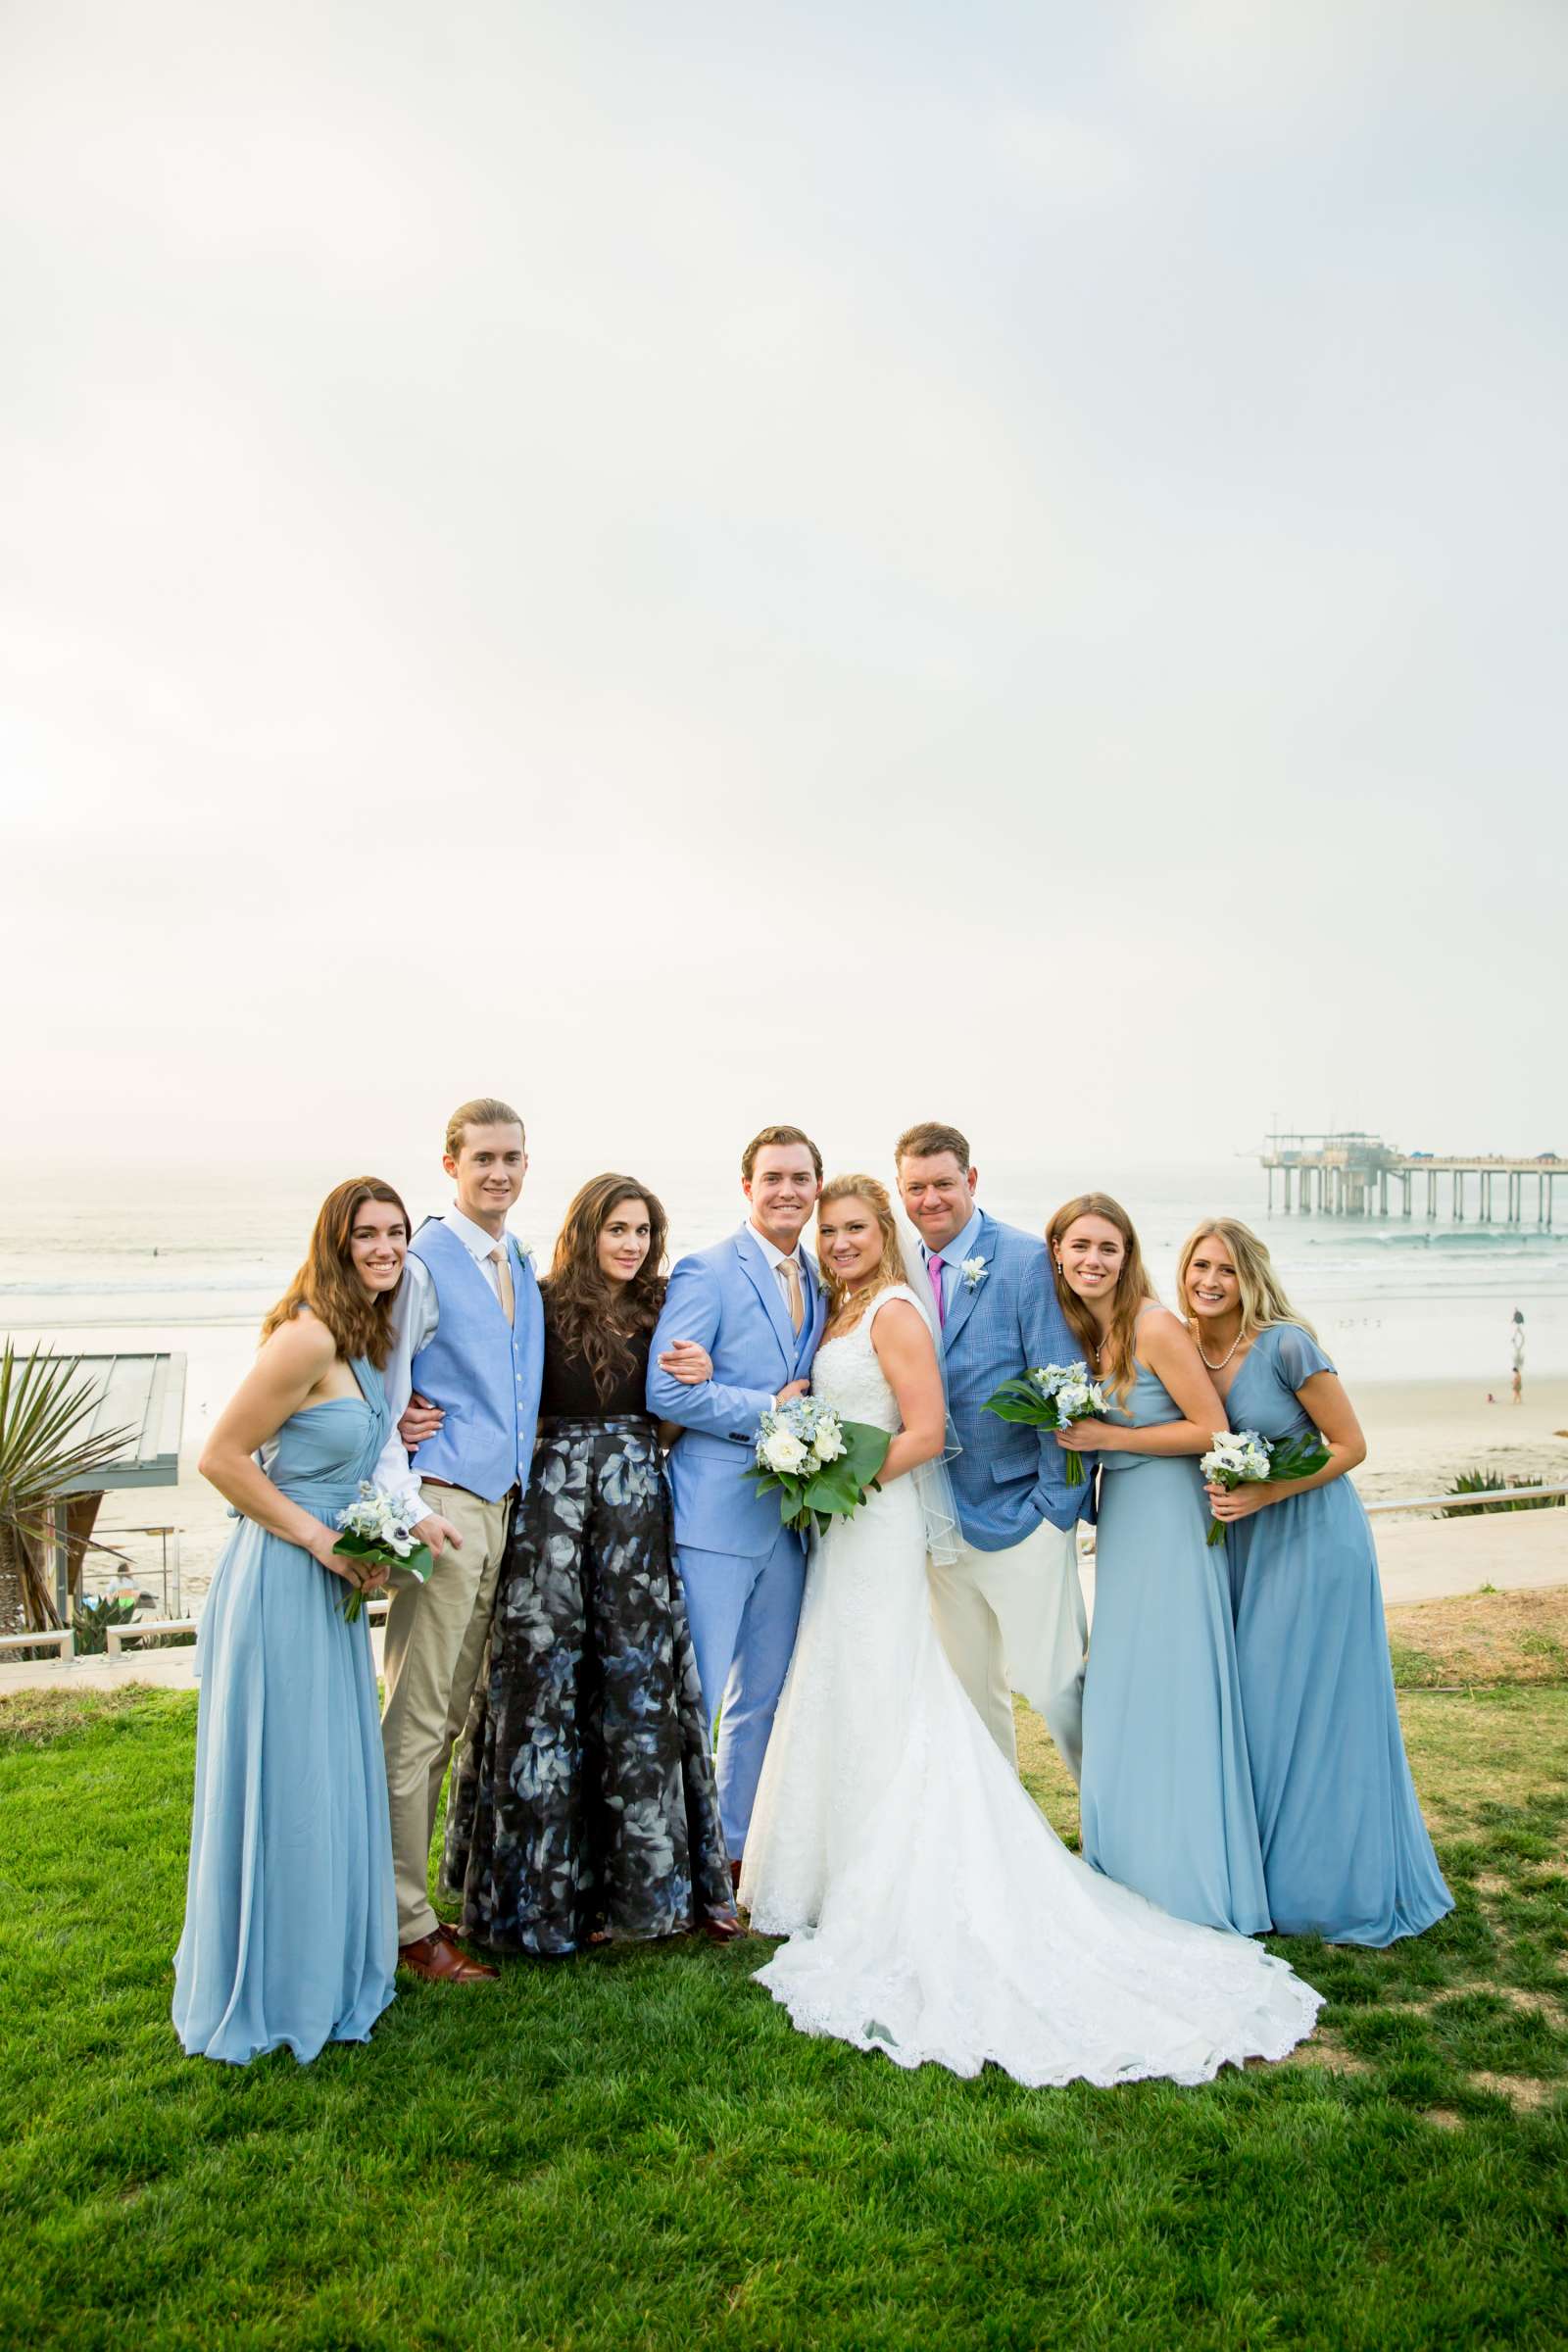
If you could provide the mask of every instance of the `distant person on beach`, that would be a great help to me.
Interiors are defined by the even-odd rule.
[[[701,1929],[718,1942],[740,1934],[719,1813],[710,1739],[683,1595],[670,1551],[660,1442],[680,1433],[652,1419],[644,1402],[651,1343],[664,1298],[665,1212],[650,1189],[632,1178],[609,1173],[584,1184],[568,1207],[543,1291],[544,1370],[535,1470],[520,1499],[496,1593],[485,1659],[452,1775],[442,1865],[442,1883],[463,1900],[462,1931],[492,1949],[564,1958],[596,1942],[649,1940]],[[712,1373],[706,1350],[688,1346],[675,1378],[695,1386]]]
[[[1200,1223],[1184,1244],[1178,1265],[1179,1294],[1205,1367],[1219,1391],[1230,1427],[1279,1441],[1317,1430],[1330,1451],[1327,1465],[1310,1477],[1206,1489],[1210,1511],[1223,1528],[1235,1614],[1237,1660],[1270,1912],[1277,1932],[1378,1947],[1425,1931],[1451,1908],[1406,1762],[1395,1693],[1375,1549],[1368,1518],[1348,1474],[1366,1457],[1362,1431],[1331,1360],[1287,1300],[1265,1246],[1238,1220],[1217,1217]]]
[[[724,1836],[737,1882],[758,1782],[796,1637],[805,1576],[805,1547],[798,1533],[781,1525],[778,1501],[746,1479],[761,1413],[804,1392],[826,1317],[815,1262],[801,1241],[823,1182],[820,1152],[801,1127],[775,1123],[752,1138],[741,1155],[740,1176],[750,1215],[739,1232],[676,1263],[652,1346],[646,1395],[648,1411],[686,1430],[669,1456],[674,1541],[705,1703],[717,1732],[717,1780]],[[706,1352],[710,1375],[693,1386],[682,1377],[696,1348]]]
[[[495,1970],[464,1953],[428,1899],[429,1851],[450,1752],[465,1725],[485,1643],[514,1500],[529,1481],[543,1367],[543,1310],[531,1262],[506,1225],[521,1191],[528,1162],[522,1118],[507,1102],[491,1097],[466,1102],[449,1120],[442,1165],[456,1190],[452,1209],[423,1223],[411,1242],[386,1387],[395,1423],[416,1395],[441,1409],[440,1425],[410,1451],[394,1426],[379,1477],[391,1493],[418,1491],[430,1508],[419,1529],[439,1551],[427,1582],[394,1571],[383,1656],[383,1732],[396,1869],[399,1963],[425,1980],[470,1984],[494,1977]]]
[[[977,1201],[978,1175],[965,1135],[948,1123],[926,1121],[906,1129],[895,1146],[895,1170],[902,1205],[918,1241],[918,1268],[933,1299],[947,1398],[960,1449],[950,1468],[963,1538],[954,1560],[930,1565],[932,1606],[943,1648],[1001,1752],[1016,1768],[1012,1689],[1020,1690],[1043,1719],[1075,1781],[1081,1769],[1083,1682],[1087,1621],[1077,1563],[1076,1526],[1089,1501],[1091,1483],[1068,1487],[1054,1436],[987,1414],[983,1406],[1003,1382],[1035,1365],[1066,1360],[1071,1351],[1045,1247],[1038,1238],[995,1219]]]
[[[1516,1406],[1522,1402],[1522,1366],[1516,1362],[1512,1370],[1511,1379],[1511,1400]]]
[[[382,1581],[334,1551],[338,1515],[372,1474],[391,1426],[382,1374],[393,1345],[389,1310],[403,1275],[409,1237],[407,1210],[390,1185],[361,1177],[335,1187],[317,1217],[304,1266],[265,1321],[258,1360],[216,1424],[201,1456],[200,1471],[230,1501],[238,1521],[211,1584],[198,1641],[200,1706],[185,1924],[175,1958],[174,2024],[185,2051],[240,2065],[284,2043],[305,2063],[329,2040],[363,2040],[393,1997],[397,1947],[391,1831],[368,1623],[342,1614],[349,1593]]]
[[[1045,1234],[1073,1348],[1106,1396],[1104,1412],[1053,1435],[1054,1444],[1097,1451],[1101,1478],[1096,1556],[1096,1606],[1083,1701],[1082,1850],[1096,1867],[1182,1919],[1250,1936],[1267,1929],[1269,1917],[1248,1759],[1224,1554],[1206,1544],[1208,1517],[1198,1460],[1224,1422],[1219,1397],[1182,1320],[1157,1303],[1128,1213],[1105,1194],[1090,1193],[1063,1203]]]

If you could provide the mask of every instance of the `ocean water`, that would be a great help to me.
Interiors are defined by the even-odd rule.
[[[170,1519],[183,1528],[183,1568],[197,1577],[222,1538],[223,1509],[193,1471],[204,1436],[252,1356],[258,1323],[300,1260],[316,1208],[342,1169],[294,1166],[268,1171],[239,1160],[220,1166],[0,1168],[0,1331],[70,1352],[180,1348],[188,1358],[182,1473],[178,1489],[109,1498],[104,1521]],[[1092,1185],[1115,1193],[1133,1216],[1161,1295],[1173,1299],[1175,1256],[1185,1236],[1206,1213],[1238,1214],[1265,1236],[1292,1300],[1315,1325],[1351,1390],[1373,1380],[1459,1378],[1506,1395],[1514,1310],[1525,1314],[1527,1377],[1568,1372],[1568,1233],[1434,1220],[1266,1215],[1264,1175],[1252,1160],[1236,1159],[1204,1167],[997,1163],[982,1172],[981,1199],[992,1213],[1036,1232],[1060,1200]],[[731,1169],[671,1163],[644,1171],[659,1185],[670,1220],[672,1254],[714,1239],[741,1223],[746,1206]],[[584,1171],[537,1157],[513,1226],[547,1265],[564,1207]],[[392,1169],[416,1219],[450,1199],[437,1163],[428,1181],[417,1170]]]

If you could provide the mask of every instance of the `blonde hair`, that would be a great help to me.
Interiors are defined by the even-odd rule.
[[[1242,1308],[1241,1338],[1250,1339],[1261,1330],[1274,1324],[1293,1323],[1316,1337],[1310,1324],[1292,1307],[1275,1271],[1268,1249],[1246,1225],[1232,1218],[1214,1217],[1200,1223],[1184,1242],[1178,1258],[1177,1277],[1179,1309],[1190,1328],[1195,1323],[1186,1290],[1191,1263],[1199,1245],[1211,1235],[1221,1243],[1234,1263],[1238,1278]]]
[[[861,1200],[872,1209],[881,1233],[882,1247],[878,1264],[868,1280],[859,1284],[853,1292],[839,1285],[824,1261],[819,1270],[831,1321],[858,1298],[867,1301],[883,1289],[906,1282],[906,1275],[898,1229],[888,1191],[877,1179],[863,1174],[846,1174],[828,1181],[817,1200],[817,1218],[831,1202],[852,1198]]]
[[[516,1125],[526,1141],[521,1115],[507,1102],[497,1098],[476,1098],[466,1102],[451,1114],[446,1129],[445,1151],[447,1155],[455,1158],[461,1155],[468,1126]]]
[[[1123,1404],[1136,1377],[1136,1325],[1144,1306],[1158,1298],[1145,1268],[1137,1234],[1126,1211],[1109,1195],[1090,1193],[1071,1199],[1054,1212],[1046,1231],[1057,1298],[1069,1329],[1090,1358],[1098,1348],[1101,1378],[1109,1379],[1115,1398]],[[1112,1298],[1110,1325],[1103,1341],[1086,1304],[1070,1288],[1055,1254],[1058,1246],[1076,1220],[1091,1214],[1110,1223],[1123,1239],[1125,1253]]]

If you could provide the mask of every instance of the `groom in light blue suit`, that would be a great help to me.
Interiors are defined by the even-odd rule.
[[[1077,1568],[1076,1524],[1093,1492],[1090,1483],[1068,1487],[1054,1434],[1004,1421],[983,1409],[1003,1382],[1032,1367],[1074,1361],[1080,1352],[1061,1315],[1046,1243],[984,1214],[975,1198],[977,1178],[963,1134],[950,1126],[928,1121],[906,1131],[895,1149],[900,1195],[919,1241],[920,1259],[938,1319],[949,1406],[960,1449],[950,1465],[963,1544],[956,1562],[929,1567],[933,1613],[947,1656],[1001,1751],[1016,1767],[1011,1685],[1015,1685],[1043,1717],[1075,1781],[1081,1765],[1081,1697],[1088,1625]]]
[[[826,1317],[814,1262],[799,1241],[822,1186],[821,1153],[799,1127],[764,1128],[742,1154],[742,1180],[752,1212],[748,1224],[727,1240],[676,1263],[652,1346],[646,1396],[651,1413],[685,1429],[668,1457],[674,1507],[674,1544],[706,1704],[718,1723],[717,1782],[723,1829],[736,1879],[773,1717],[794,1644],[804,1586],[806,1553],[800,1537],[781,1526],[777,1494],[761,1494],[744,1474],[755,1465],[753,1443],[761,1414],[779,1401],[804,1393]],[[686,1349],[696,1347],[711,1357],[711,1377],[694,1387],[670,1377]]]

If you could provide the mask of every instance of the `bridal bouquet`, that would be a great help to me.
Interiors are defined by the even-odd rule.
[[[824,1534],[834,1517],[847,1518],[864,1502],[868,1492],[879,1491],[878,1476],[891,1443],[890,1434],[871,1425],[845,1419],[821,1400],[806,1395],[763,1412],[755,1440],[756,1465],[744,1474],[763,1493],[779,1491],[781,1523],[805,1533],[813,1526]]]
[[[1105,1400],[1102,1387],[1090,1377],[1086,1363],[1080,1360],[1066,1366],[1053,1365],[1027,1370],[1022,1376],[1006,1381],[986,1402],[982,1409],[1005,1420],[1052,1430],[1063,1429],[1080,1420],[1099,1415],[1104,1410]],[[1064,1454],[1065,1479],[1068,1486],[1084,1483],[1085,1472],[1081,1454],[1068,1449]]]
[[[338,1514],[337,1525],[343,1532],[332,1550],[374,1566],[404,1567],[422,1584],[428,1579],[433,1565],[431,1550],[411,1532],[426,1508],[416,1495],[398,1498],[363,1480],[359,1489],[360,1499]],[[361,1587],[352,1587],[340,1609],[345,1621],[353,1623],[362,1613],[367,1595]]]
[[[1214,1446],[1201,1457],[1200,1467],[1206,1481],[1233,1492],[1244,1484],[1276,1482],[1312,1476],[1329,1462],[1329,1449],[1316,1431],[1271,1442],[1254,1431],[1214,1433]],[[1211,1546],[1224,1541],[1224,1524],[1216,1519],[1210,1526],[1205,1542]]]

